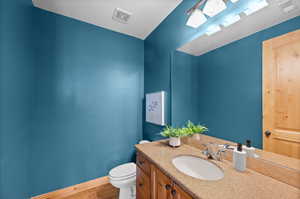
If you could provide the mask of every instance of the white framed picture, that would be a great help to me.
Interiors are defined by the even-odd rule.
[[[159,91],[161,92],[150,93],[146,94],[146,122],[147,122],[163,126],[166,125],[165,110],[165,101],[166,95],[165,91]]]

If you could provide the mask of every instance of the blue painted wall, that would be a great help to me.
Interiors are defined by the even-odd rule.
[[[200,68],[198,64],[198,57],[186,54],[181,52],[175,51],[173,55],[172,74],[171,72],[172,78],[171,84],[172,92],[172,124],[179,127],[185,124],[189,120],[195,123],[199,123],[202,115],[199,109],[201,102],[201,98],[203,94],[200,90],[201,86],[199,83],[199,77],[202,77],[203,74],[200,73]]]
[[[32,10],[31,1],[20,0],[19,2],[8,0],[1,0],[0,11],[0,62],[0,199],[22,199],[29,196],[29,186],[30,180],[28,163],[29,159],[29,147],[31,127],[33,87],[34,65],[33,61],[34,57],[33,52],[30,50],[32,46],[32,33],[33,23],[31,14]]]
[[[0,198],[21,199],[106,175],[111,168],[119,164],[133,160],[134,154],[134,146],[142,137],[142,105],[144,89],[144,41],[104,29],[32,7],[31,0],[11,1],[5,0],[5,7],[1,6],[1,52],[0,73],[1,77],[0,98],[1,105],[0,114],[1,127],[0,136],[1,141],[0,154],[1,171]]]
[[[41,10],[35,9],[36,26],[35,39],[36,46],[35,51],[39,56],[36,57],[36,87],[35,110],[33,124],[33,132],[30,151],[31,151],[32,191],[34,195],[106,175],[112,167],[132,160],[134,153],[134,146],[142,137],[142,112],[144,64],[144,45],[142,40],[120,34]]]

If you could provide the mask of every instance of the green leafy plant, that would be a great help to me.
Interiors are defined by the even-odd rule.
[[[190,121],[188,121],[186,125],[187,126],[185,126],[181,128],[175,128],[170,126],[166,126],[160,134],[165,137],[177,137],[190,136],[197,133],[203,133],[209,130],[208,129],[208,128],[204,126],[200,125],[196,125],[194,124]]]
[[[166,126],[161,133],[162,136],[167,137],[179,137],[186,136],[182,134],[184,133],[177,128],[174,128],[170,126]]]
[[[187,128],[189,129],[189,133],[191,133],[188,135],[192,135],[198,133],[203,133],[208,131],[208,128],[204,126],[198,124],[198,125],[193,124],[191,121],[188,121],[186,125],[186,129]]]

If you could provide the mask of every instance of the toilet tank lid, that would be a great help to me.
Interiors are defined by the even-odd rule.
[[[123,164],[116,167],[110,170],[109,175],[111,177],[115,178],[119,178],[135,175],[136,171],[136,164],[134,163],[125,163],[127,164]]]
[[[150,141],[146,140],[141,140],[139,143],[139,144],[150,143]]]

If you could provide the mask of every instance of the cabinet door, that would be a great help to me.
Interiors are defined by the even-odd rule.
[[[174,184],[171,193],[173,197],[173,199],[191,199],[193,198],[178,186],[179,185]]]
[[[171,191],[172,189],[172,181],[158,169],[156,167],[152,167],[151,169],[152,191],[152,199],[172,199]]]
[[[137,154],[137,159],[136,163],[138,167],[142,169],[145,174],[150,175],[150,162],[140,153]]]
[[[137,168],[136,186],[136,198],[139,199],[150,199],[150,177],[146,175],[143,171],[143,170],[138,167]]]

